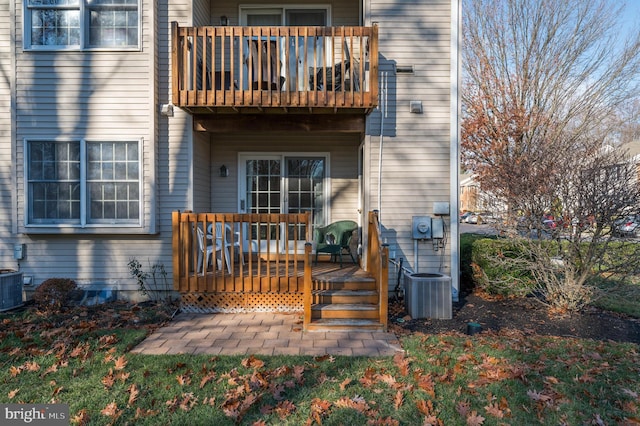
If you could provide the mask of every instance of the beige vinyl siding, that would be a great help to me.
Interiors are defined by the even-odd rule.
[[[12,258],[12,242],[10,238],[12,226],[12,208],[13,198],[11,189],[13,184],[12,147],[11,141],[12,137],[11,92],[11,86],[14,76],[12,55],[10,0],[0,0],[0,77],[0,126],[0,268],[9,268],[15,266],[15,262]]]
[[[25,243],[27,256],[19,264],[25,274],[32,276],[35,284],[54,276],[71,277],[81,284],[98,283],[124,291],[131,291],[125,297],[136,296],[137,285],[129,274],[127,262],[135,257],[148,269],[153,263],[162,263],[170,270],[171,260],[170,245],[165,244],[158,235],[121,235],[117,234],[154,233],[158,215],[156,206],[158,187],[156,177],[158,165],[167,163],[168,153],[166,147],[156,140],[159,104],[156,91],[157,49],[154,44],[156,35],[155,13],[152,3],[144,1],[142,7],[142,34],[140,51],[23,51],[22,46],[22,1],[15,0],[14,5],[17,11],[16,50],[16,137],[12,143],[16,153],[17,199],[18,234],[11,236],[11,243]],[[78,229],[46,230],[39,232],[24,227],[24,140],[32,138],[142,140],[143,228],[103,228],[95,231]],[[170,242],[170,231],[165,239]]]
[[[178,210],[194,210],[194,177],[195,169],[192,161],[198,154],[197,143],[193,134],[191,116],[174,106],[174,117],[160,116],[158,122],[159,129],[158,152],[159,160],[157,186],[160,199],[159,218],[159,237],[162,242],[162,259],[169,272],[172,264],[171,231],[171,222],[172,212]],[[171,47],[171,22],[176,21],[182,26],[193,25],[193,9],[189,0],[159,0],[158,5],[158,26],[157,39],[159,44],[157,53],[158,67],[158,94],[159,104],[171,103],[171,63],[170,59]],[[204,148],[200,140],[200,149]]]
[[[246,153],[284,154],[315,153],[329,153],[330,193],[330,217],[332,221],[344,219],[358,220],[358,188],[357,157],[360,140],[358,135],[324,135],[301,133],[264,134],[213,135],[211,139],[212,189],[212,211],[229,212],[238,211],[238,155]],[[216,172],[223,163],[231,170],[228,178],[220,178]]]
[[[412,216],[433,215],[433,202],[449,202],[451,198],[451,167],[456,167],[455,159],[451,159],[451,96],[452,86],[451,77],[451,0],[403,1],[369,0],[365,6],[365,26],[375,21],[379,23],[379,52],[386,62],[381,63],[381,71],[387,71],[387,101],[382,107],[388,112],[384,122],[384,135],[380,138],[380,112],[376,111],[369,116],[365,160],[365,180],[367,184],[366,211],[379,208],[383,227],[383,237],[392,243],[397,256],[406,259],[405,265],[415,270],[452,274],[458,267],[450,263],[453,240],[449,239],[443,255],[442,249],[435,251],[431,241],[418,243],[417,262],[411,232]],[[413,74],[394,74],[391,62],[398,66],[413,66]],[[423,114],[409,113],[409,101],[422,101]],[[451,219],[456,219],[456,206],[451,206],[451,216],[444,218],[448,233]],[[380,144],[382,140],[382,174],[380,180],[378,172]],[[379,187],[382,203],[378,206]]]

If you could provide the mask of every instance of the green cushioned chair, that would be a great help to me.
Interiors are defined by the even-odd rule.
[[[316,228],[314,232],[314,240],[316,247],[316,258],[315,262],[317,265],[318,259],[318,255],[322,253],[331,255],[331,260],[339,258],[340,262],[340,267],[342,267],[342,253],[349,253],[353,262],[357,263],[352,250],[351,245],[354,231],[358,229],[358,225],[355,221],[347,220],[343,220],[332,223],[324,227]]]

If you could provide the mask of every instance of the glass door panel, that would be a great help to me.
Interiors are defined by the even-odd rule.
[[[326,157],[265,156],[261,158],[255,155],[241,158],[240,169],[243,176],[240,192],[245,198],[240,200],[240,211],[248,213],[310,213],[313,228],[324,225],[326,220],[325,180],[326,176]],[[296,246],[302,250],[307,237],[307,229],[303,224],[296,230],[293,225],[288,229],[278,229],[277,225],[252,224],[250,232],[245,234],[251,241],[270,241],[274,242],[278,239],[282,242],[288,239],[291,247]]]
[[[324,208],[324,199],[325,158],[287,158],[286,163],[286,171],[287,211],[291,213],[310,213],[313,228],[323,225],[325,221]],[[301,236],[305,235],[305,229],[300,229]]]
[[[282,205],[281,198],[281,182],[282,168],[280,159],[251,159],[246,161],[245,165],[246,169],[246,189],[245,198],[247,205],[245,211],[248,213],[260,214],[269,213],[280,213]],[[250,239],[265,241],[268,239],[275,241],[278,231],[275,225],[268,226],[267,224],[252,224],[250,234]]]

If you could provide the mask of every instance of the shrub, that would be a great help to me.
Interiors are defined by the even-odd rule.
[[[494,239],[484,239],[475,240],[472,244],[471,266],[474,286],[490,294],[508,296],[524,296],[530,293],[536,286],[526,258],[528,252],[522,248],[522,242],[516,242],[512,240]]]
[[[473,263],[472,256],[474,242],[481,239],[491,238],[495,239],[495,237],[477,234],[465,233],[460,235],[460,270],[461,292],[471,292],[474,287],[472,264]]]
[[[76,283],[72,279],[66,278],[50,278],[41,283],[34,292],[34,301],[40,308],[48,310],[58,310],[67,304],[71,294],[77,287]]]

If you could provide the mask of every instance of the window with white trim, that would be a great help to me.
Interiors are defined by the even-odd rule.
[[[26,141],[27,199],[27,225],[69,225],[74,226],[137,225],[141,223],[140,141],[89,141],[84,139],[76,141],[52,141],[32,140]]]
[[[282,25],[293,26],[326,26],[330,25],[330,6],[326,5],[313,5],[309,6],[301,5],[287,5],[266,7],[262,6],[244,5],[241,8],[241,24],[251,26],[278,26]]]
[[[139,48],[140,9],[139,0],[25,0],[25,24],[24,45],[25,49],[90,49],[94,48],[135,49]]]

